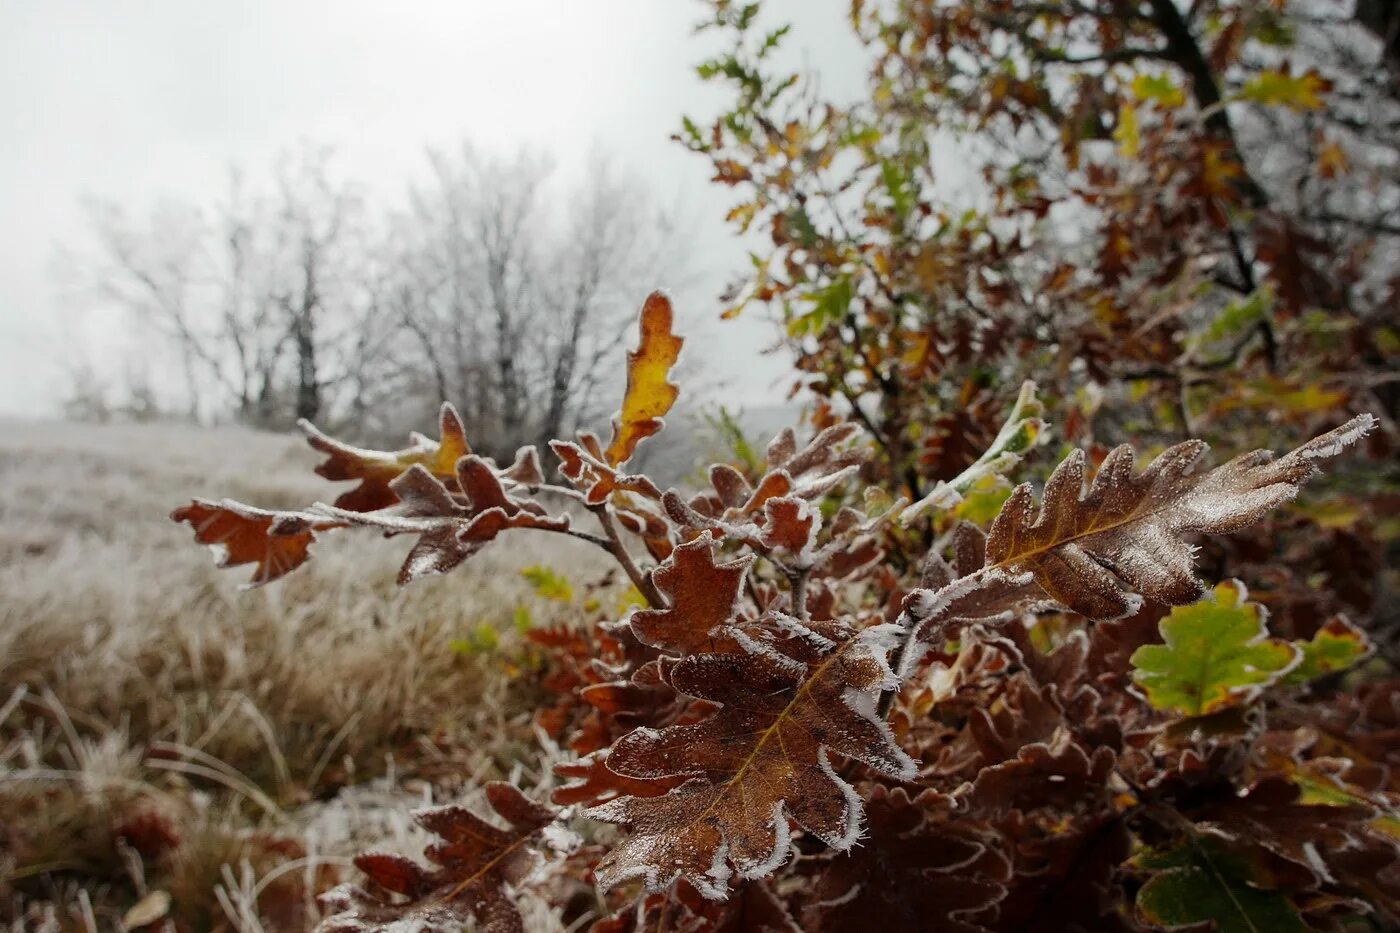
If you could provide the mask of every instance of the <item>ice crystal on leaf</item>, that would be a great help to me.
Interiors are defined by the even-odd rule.
[[[1133,450],[1125,444],[1109,454],[1084,492],[1084,455],[1077,451],[1060,464],[1046,484],[1039,511],[1034,510],[1030,485],[1017,486],[994,522],[987,543],[987,566],[1030,571],[1050,597],[1091,618],[1115,618],[1129,613],[1136,603],[1120,586],[1119,579],[1149,599],[1172,605],[1195,600],[1202,590],[1192,568],[1192,548],[1181,539],[1186,532],[1224,534],[1240,530],[1296,495],[1301,484],[1316,474],[1318,462],[1335,456],[1375,427],[1375,418],[1360,416],[1278,459],[1266,450],[1245,454],[1209,471],[1194,469],[1208,448],[1202,441],[1188,441],[1163,451],[1141,474],[1135,474]]]
[[[415,434],[409,447],[396,451],[380,451],[358,448],[338,441],[322,432],[309,422],[303,421],[299,423],[313,448],[327,455],[327,459],[315,469],[317,474],[331,481],[357,480],[359,485],[337,497],[335,504],[338,508],[358,512],[370,512],[393,504],[399,500],[389,484],[413,465],[420,465],[439,478],[450,479],[454,474],[457,461],[471,452],[460,416],[451,404],[444,402],[440,415],[440,441]]]
[[[195,499],[191,504],[175,510],[170,517],[177,522],[188,522],[194,530],[197,541],[215,548],[221,556],[219,566],[228,567],[256,564],[249,586],[259,586],[273,581],[294,570],[310,559],[310,547],[320,532],[344,527],[345,523],[320,515],[296,512],[278,512],[259,509],[230,500],[219,502]]]
[[[857,632],[842,623],[802,625],[791,621],[785,626],[753,626],[742,640],[753,649],[683,657],[669,666],[668,681],[680,692],[718,703],[719,710],[699,723],[657,730],[639,729],[617,741],[607,765],[619,774],[641,778],[688,776],[690,780],[661,797],[624,797],[589,811],[594,818],[626,825],[631,832],[599,866],[599,881],[605,888],[641,876],[649,889],[659,889],[681,877],[709,897],[724,897],[732,875],[750,879],[773,873],[789,856],[792,832],[800,826],[839,851],[852,845],[860,834],[861,800],[835,767],[842,758],[855,759],[892,778],[907,779],[914,775],[915,764],[895,743],[887,726],[873,715],[878,695],[898,684],[885,659],[898,630],[889,625]]]
[[[319,927],[325,933],[353,933],[399,927],[427,933],[455,933],[473,919],[482,933],[525,933],[524,923],[506,888],[522,880],[535,864],[536,854],[530,847],[544,829],[554,823],[555,812],[532,802],[510,783],[494,782],[484,788],[490,805],[509,826],[502,828],[457,805],[433,807],[414,812],[414,820],[441,840],[428,848],[427,857],[436,867],[430,869],[402,856],[382,853],[366,853],[354,860],[377,890],[369,891],[354,885],[343,885],[322,896],[322,903],[333,912]]]

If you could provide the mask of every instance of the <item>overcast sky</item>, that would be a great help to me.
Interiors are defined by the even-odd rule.
[[[648,179],[663,199],[678,198],[690,207],[698,232],[693,267],[701,283],[682,315],[712,320],[718,288],[743,254],[721,220],[734,195],[709,184],[704,162],[668,140],[682,113],[706,117],[725,100],[722,90],[699,82],[692,67],[714,48],[714,38],[691,33],[704,8],[687,0],[415,0],[411,2],[251,0],[219,4],[180,0],[5,0],[0,5],[0,340],[0,414],[49,414],[66,384],[58,357],[84,356],[101,369],[120,371],[120,348],[100,317],[61,285],[60,248],[87,249],[82,197],[116,201],[141,214],[162,197],[207,204],[221,193],[231,164],[261,172],[301,140],[335,145],[342,170],[388,200],[423,166],[424,147],[470,139],[482,147],[506,152],[527,143],[550,149],[564,172],[579,165],[596,142]],[[781,0],[770,5],[774,20],[795,22],[790,53],[821,69],[828,89],[857,86],[865,66],[843,23],[848,0]],[[766,394],[783,371],[778,361],[756,362],[755,340],[771,333],[756,322],[737,326],[705,323],[709,338],[735,344],[723,364],[748,394]]]

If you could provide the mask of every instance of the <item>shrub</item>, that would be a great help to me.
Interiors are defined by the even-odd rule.
[[[1094,466],[1077,450],[1058,464],[1038,497],[1029,484],[998,492],[998,486],[1047,436],[1033,384],[1024,386],[986,450],[915,503],[885,492],[858,426],[835,420],[802,444],[791,428],[772,439],[761,464],[711,466],[708,489],[689,499],[625,469],[642,441],[659,432],[678,391],[669,374],[681,350],[667,297],[656,292],[644,304],[624,398],[608,441],[587,433],[551,444],[567,486],[547,481],[534,448],[522,449],[508,468],[472,453],[452,406],[443,406],[440,436],[391,453],[352,448],[307,427],[324,478],[358,483],[332,504],[285,512],[197,500],[173,515],[263,585],[304,564],[317,537],[361,527],[413,538],[399,581],[450,572],[508,530],[566,535],[608,552],[646,603],[618,619],[533,630],[531,640],[549,659],[541,683],[561,695],[540,717],[570,752],[548,803],[502,781],[483,788],[491,813],[448,804],[414,815],[438,840],[421,861],[369,852],[355,861],[366,879],[325,893],[326,931],[357,931],[402,923],[429,930],[523,930],[519,898],[545,898],[571,923],[596,915],[595,929],[790,930],[1177,929],[1213,920],[1222,931],[1400,923],[1400,831],[1391,776],[1397,685],[1365,682],[1353,693],[1337,689],[1372,650],[1363,632],[1336,616],[1305,638],[1278,637],[1239,581],[1204,588],[1192,568],[1196,536],[1234,534],[1292,498],[1317,470],[1376,425],[1363,414],[1277,458],[1261,450],[1209,467],[1200,440],[1171,445],[1140,469],[1125,445]],[[931,530],[933,545],[898,530],[916,520]],[[596,528],[577,527],[585,509]]]

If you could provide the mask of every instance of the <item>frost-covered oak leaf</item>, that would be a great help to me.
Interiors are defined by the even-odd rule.
[[[711,535],[707,531],[691,542],[676,547],[669,558],[654,570],[653,581],[668,601],[668,608],[633,612],[630,622],[632,630],[643,643],[677,656],[717,650],[724,644],[733,644],[727,629],[734,618],[747,571],[754,558],[748,557],[716,564]]]
[[[602,460],[596,437],[590,434],[584,434],[580,436],[581,443],[555,440],[550,442],[550,447],[560,459],[560,471],[583,496],[585,503],[591,506],[600,504],[608,500],[614,492],[633,493],[652,499],[661,499],[661,492],[647,476],[621,473]]]
[[[529,500],[518,500],[509,495],[495,470],[483,459],[472,454],[457,460],[455,485],[465,492],[458,497],[423,465],[414,465],[387,485],[396,504],[365,514],[317,503],[315,512],[348,524],[377,528],[387,536],[410,534],[419,537],[400,570],[399,581],[402,585],[424,576],[446,573],[457,567],[504,531],[512,529],[567,530],[571,524],[568,516],[548,516],[539,504]]]
[[[570,781],[558,787],[551,794],[552,803],[562,806],[584,804],[591,807],[622,796],[641,797],[659,796],[681,783],[682,779],[641,780],[617,774],[608,767],[608,751],[603,749],[569,762],[560,762],[554,766],[555,775]]]
[[[882,933],[910,933],[933,930],[955,933],[976,933],[987,929],[973,918],[988,918],[1006,892],[1002,883],[1011,877],[1011,865],[992,845],[992,841],[973,819],[954,820],[951,800],[930,789],[912,799],[905,789],[875,785],[866,803],[869,828],[859,845],[824,862],[816,879],[813,902],[803,911],[804,929],[817,933],[835,933],[847,930],[876,930]]]
[[[440,412],[440,441],[414,434],[410,446],[396,451],[379,451],[354,447],[331,438],[306,421],[298,422],[312,447],[328,456],[316,469],[317,474],[331,481],[358,480],[358,486],[338,496],[335,506],[348,511],[369,512],[384,508],[398,501],[390,486],[390,482],[414,465],[420,465],[441,479],[454,479],[457,460],[471,453],[460,416],[451,404],[444,403]]]
[[[662,419],[675,402],[679,391],[678,386],[669,380],[670,371],[677,361],[684,341],[672,332],[673,312],[670,300],[664,292],[656,291],[647,297],[640,314],[640,341],[637,349],[628,353],[627,385],[622,406],[613,423],[613,436],[605,452],[606,462],[615,467],[630,459],[640,441],[660,431],[663,425]]]
[[[858,632],[839,622],[802,624],[784,616],[763,627],[751,622],[738,637],[745,649],[734,653],[692,655],[670,663],[667,679],[679,692],[716,703],[721,708],[700,722],[661,729],[637,729],[618,740],[609,756],[608,767],[620,774],[645,780],[681,776],[689,780],[664,795],[646,798],[622,797],[587,812],[596,819],[630,826],[630,832],[597,867],[598,880],[605,889],[639,876],[649,889],[660,890],[680,877],[711,898],[726,897],[730,877],[757,878],[771,874],[788,859],[794,826],[803,828],[837,850],[846,850],[859,838],[862,816],[861,798],[838,772],[842,758],[858,759],[876,771],[899,780],[913,779],[917,766],[899,747],[876,709],[880,694],[899,684],[887,662],[888,652],[904,630],[886,624]]]
[[[805,500],[796,496],[787,496],[768,500],[764,505],[764,524],[760,538],[763,545],[770,550],[780,549],[795,559],[799,566],[812,560],[811,550],[822,523],[821,515],[817,508]]]
[[[1137,593],[1164,604],[1177,605],[1196,600],[1203,590],[1193,571],[1193,548],[1181,539],[1188,532],[1223,534],[1240,530],[1296,495],[1302,483],[1316,474],[1319,462],[1335,456],[1376,426],[1374,416],[1362,415],[1277,459],[1264,450],[1247,453],[1211,470],[1197,471],[1196,465],[1208,447],[1197,439],[1168,448],[1140,473],[1134,473],[1134,452],[1125,444],[1109,454],[1085,492],[1085,458],[1080,450],[1069,455],[1048,479],[1038,511],[1029,483],[1016,488],[993,523],[986,546],[987,568],[1014,574],[1031,571],[1037,584],[1058,602],[1093,619],[1124,617],[1138,605]],[[1120,579],[1134,592],[1124,592]]]
[[[1248,601],[1244,584],[1232,580],[1216,587],[1208,597],[1192,605],[1176,607],[1158,626],[1165,644],[1140,646],[1132,655],[1133,679],[1154,707],[1194,718],[1248,702],[1295,667],[1301,660],[1301,651],[1286,641],[1268,637],[1265,610],[1260,604]]]
[[[345,523],[320,515],[296,512],[267,511],[229,500],[218,502],[197,499],[171,513],[174,522],[188,522],[194,531],[197,542],[214,547],[220,556],[219,567],[228,567],[255,564],[253,575],[248,585],[254,587],[273,581],[296,569],[310,559],[310,547],[320,532],[344,527]]]
[[[413,813],[414,821],[440,839],[425,850],[432,868],[399,855],[367,852],[354,859],[356,866],[370,878],[373,891],[348,882],[322,895],[320,901],[331,913],[317,929],[322,933],[363,933],[370,930],[401,929],[433,933],[457,933],[472,920],[483,933],[524,933],[524,924],[507,891],[507,885],[519,884],[533,869],[538,857],[532,846],[557,816],[554,810],[535,803],[510,783],[492,782],[485,787],[487,801],[507,826],[499,826],[458,805],[427,808]]]

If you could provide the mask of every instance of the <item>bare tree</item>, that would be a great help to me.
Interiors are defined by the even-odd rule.
[[[252,191],[241,172],[232,171],[225,197],[208,210],[189,204],[163,204],[142,224],[115,205],[94,202],[89,210],[101,255],[94,280],[99,298],[123,309],[167,342],[180,359],[186,407],[192,417],[221,415],[231,407],[238,419],[257,424],[284,424],[296,417],[320,416],[325,385],[320,366],[328,341],[323,320],[330,306],[347,301],[358,289],[355,259],[347,253],[350,229],[360,218],[361,204],[351,188],[332,178],[327,150],[308,150],[279,164],[273,191]]]
[[[592,416],[596,388],[617,375],[626,322],[638,295],[678,266],[674,225],[644,189],[627,180],[602,157],[593,157],[578,185],[560,185],[549,159],[524,151],[512,159],[490,158],[465,145],[452,152],[430,151],[431,180],[411,190],[408,208],[398,220],[400,280],[391,297],[435,398],[455,399],[478,436],[492,438],[503,453],[523,443],[541,444]]]
[[[601,415],[593,406],[600,387],[621,379],[621,349],[638,296],[674,275],[680,250],[673,223],[647,192],[597,155],[590,160],[576,183],[557,178],[550,158],[527,150],[508,158],[484,155],[465,144],[451,151],[429,151],[427,177],[412,185],[401,208],[374,216],[354,187],[335,178],[327,151],[309,148],[278,162],[271,185],[255,186],[235,171],[223,200],[211,207],[164,205],[141,224],[111,205],[94,205],[91,213],[101,253],[97,292],[161,336],[180,362],[185,403],[193,416],[232,416],[263,426],[283,426],[299,417],[333,423],[339,430],[373,436],[379,424],[430,418],[444,398],[458,404],[474,437],[490,440],[495,454],[554,437]]]

